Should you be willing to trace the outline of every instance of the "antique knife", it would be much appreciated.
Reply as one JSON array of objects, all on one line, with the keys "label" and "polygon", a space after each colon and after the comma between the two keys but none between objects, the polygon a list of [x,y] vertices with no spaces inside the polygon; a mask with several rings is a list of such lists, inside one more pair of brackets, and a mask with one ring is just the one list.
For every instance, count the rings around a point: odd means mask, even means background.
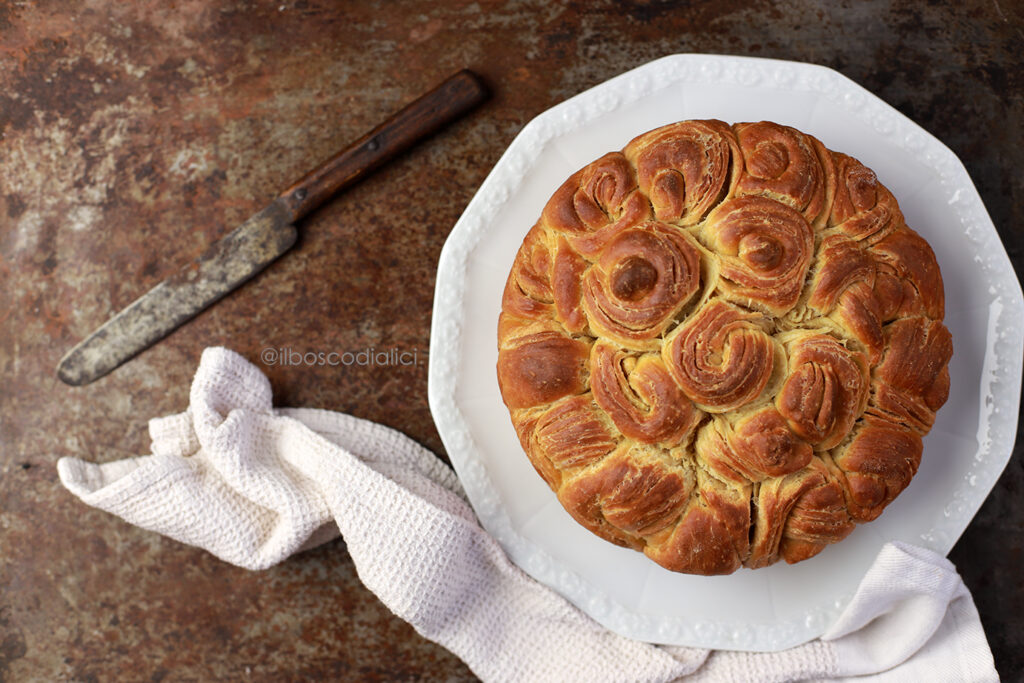
[{"label": "antique knife", "polygon": [[213,245],[194,262],[162,282],[117,314],[64,356],[57,369],[58,377],[68,384],[77,386],[87,384],[103,376],[161,339],[258,273],[293,245],[297,238],[295,223],[317,208],[335,193],[351,184],[414,144],[467,112],[487,97],[487,90],[476,75],[464,69],[415,101],[287,189],[268,205]]}]

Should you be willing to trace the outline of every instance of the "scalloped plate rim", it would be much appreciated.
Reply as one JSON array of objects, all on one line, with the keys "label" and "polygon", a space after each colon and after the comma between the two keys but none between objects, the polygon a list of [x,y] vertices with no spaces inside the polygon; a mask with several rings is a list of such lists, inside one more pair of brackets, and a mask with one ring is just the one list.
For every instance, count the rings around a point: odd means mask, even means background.
[{"label": "scalloped plate rim", "polygon": [[[556,573],[551,564],[559,565],[544,550],[515,530],[501,507],[485,503],[496,493],[476,452],[466,420],[454,398],[459,377],[455,374],[465,314],[462,306],[467,260],[483,235],[487,222],[513,194],[519,183],[502,177],[505,167],[516,162],[515,153],[543,135],[542,126],[576,108],[592,105],[597,110],[597,98],[606,93],[624,91],[639,78],[681,67],[700,67],[710,63],[743,65],[763,69],[790,69],[793,81],[798,73],[816,73],[832,80],[838,91],[859,94],[899,127],[919,136],[917,160],[927,152],[935,159],[927,165],[935,171],[943,162],[953,167],[939,177],[956,180],[957,195],[965,189],[968,202],[976,202],[973,217],[981,223],[979,239],[988,238],[996,248],[987,276],[1009,275],[987,283],[999,290],[990,310],[984,365],[987,369],[994,353],[1001,376],[990,368],[989,392],[998,390],[1006,408],[998,420],[990,414],[979,417],[977,462],[987,462],[986,478],[979,487],[972,485],[973,494],[946,516],[955,521],[944,526],[958,528],[933,538],[935,549],[947,554],[982,504],[1012,455],[1020,398],[1022,356],[1019,329],[1024,327],[1024,296],[1001,241],[962,162],[951,149],[912,120],[846,76],[821,65],[763,58],[700,54],[677,54],[663,57],[609,79],[546,110],[527,122],[499,159],[451,231],[439,257],[431,331],[428,390],[429,404],[439,433],[455,469],[483,526],[495,537],[516,564],[613,631],[631,638],[668,644],[756,651],[773,651],[790,647],[820,636],[848,602],[850,594],[838,595],[832,604],[819,606],[802,624],[786,623],[788,634],[772,639],[780,624],[745,624],[742,629],[701,635],[699,626],[685,615],[670,618],[639,615],[605,595],[604,590],[569,572]],[[994,423],[1012,437],[1008,443],[994,443],[991,434]],[[503,198],[488,205],[485,192],[504,189]],[[1017,353],[999,352],[995,345],[1009,339]],[[960,223],[964,223],[967,209],[958,208]],[[551,133],[541,146],[559,137]],[[646,96],[642,93],[629,101],[634,103]]]}]

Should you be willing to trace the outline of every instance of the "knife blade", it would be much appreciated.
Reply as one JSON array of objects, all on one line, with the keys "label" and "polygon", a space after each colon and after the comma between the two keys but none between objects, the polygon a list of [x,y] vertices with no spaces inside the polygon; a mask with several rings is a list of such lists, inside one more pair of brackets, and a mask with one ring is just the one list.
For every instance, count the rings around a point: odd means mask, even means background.
[{"label": "knife blade", "polygon": [[266,206],[209,248],[195,261],[163,281],[117,314],[67,353],[59,362],[57,376],[71,386],[85,385],[105,375],[163,338],[260,272],[295,243],[298,235],[295,224],[340,190],[352,184],[413,145],[469,111],[487,97],[486,87],[473,72],[462,70],[413,102],[288,188]]}]

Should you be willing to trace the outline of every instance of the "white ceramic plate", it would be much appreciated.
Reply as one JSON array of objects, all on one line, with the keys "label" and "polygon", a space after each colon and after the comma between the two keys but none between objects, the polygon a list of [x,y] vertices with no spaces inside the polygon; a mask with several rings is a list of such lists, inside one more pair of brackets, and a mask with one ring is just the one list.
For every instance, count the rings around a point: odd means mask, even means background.
[{"label": "white ceramic plate", "polygon": [[[964,167],[948,148],[887,104],[843,76],[825,67],[773,60],[703,55],[675,55],[644,65],[574,97],[533,119],[509,146],[452,231],[439,260],[430,349],[429,399],[440,435],[481,522],[519,566],[615,632],[656,643],[761,651],[786,648],[819,636],[840,613],[885,541],[902,540],[947,554],[987,496],[1012,452],[1020,397],[1024,299],[1005,250]],[[569,174],[641,133],[667,123],[690,118],[718,118],[728,122],[773,120],[815,135],[829,148],[858,157],[894,192],[910,226],[921,233],[934,247],[946,285],[946,323],[954,338],[950,398],[925,441],[923,462],[912,483],[881,517],[809,561],[719,577],[686,576],[664,570],[639,553],[613,546],[582,529],[563,509],[522,452],[498,389],[496,378],[496,329],[503,285],[520,244],[551,194]]]}]

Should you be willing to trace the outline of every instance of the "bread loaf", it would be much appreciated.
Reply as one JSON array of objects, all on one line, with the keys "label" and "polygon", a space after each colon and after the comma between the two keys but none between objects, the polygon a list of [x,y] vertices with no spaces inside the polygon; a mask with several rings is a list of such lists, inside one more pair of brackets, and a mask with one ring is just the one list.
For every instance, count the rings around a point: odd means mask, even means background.
[{"label": "bread loaf", "polygon": [[948,396],[952,339],[944,324],[943,282],[928,243],[906,225],[896,200],[868,167],[797,130],[770,122],[734,124],[710,120],[678,122],[646,133],[573,174],[553,195],[522,243],[504,289],[498,333],[500,390],[524,450],[570,515],[601,538],[639,550],[669,570],[708,575],[807,559],[877,516],[911,482],[922,456],[922,440]]}]

